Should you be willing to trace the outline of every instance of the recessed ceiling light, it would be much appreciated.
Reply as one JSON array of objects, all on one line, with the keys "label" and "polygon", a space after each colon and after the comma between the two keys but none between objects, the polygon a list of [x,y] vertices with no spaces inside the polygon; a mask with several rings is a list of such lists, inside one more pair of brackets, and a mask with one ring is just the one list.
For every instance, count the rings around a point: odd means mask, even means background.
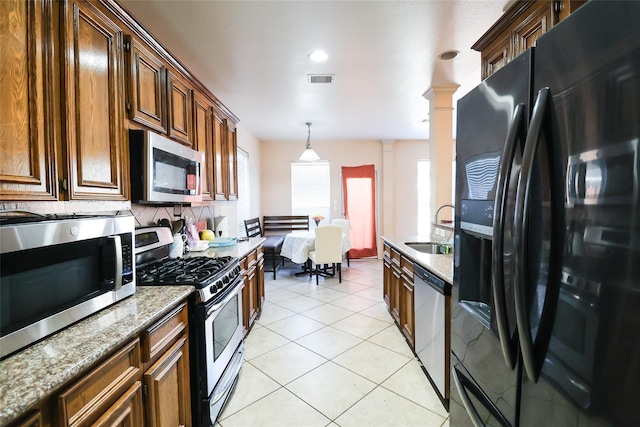
[{"label": "recessed ceiling light", "polygon": [[315,62],[321,62],[325,61],[328,57],[328,55],[323,51],[317,50],[308,55],[310,59]]},{"label": "recessed ceiling light", "polygon": [[456,57],[459,53],[458,51],[454,50],[450,50],[442,53],[437,57],[442,60],[450,60]]}]

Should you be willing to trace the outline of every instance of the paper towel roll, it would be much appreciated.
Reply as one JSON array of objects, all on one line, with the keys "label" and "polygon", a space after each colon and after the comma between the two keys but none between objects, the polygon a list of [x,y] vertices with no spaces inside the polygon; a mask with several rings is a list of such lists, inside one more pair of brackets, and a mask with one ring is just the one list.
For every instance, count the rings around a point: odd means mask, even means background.
[{"label": "paper towel roll", "polygon": [[214,217],[214,227],[216,235],[217,236],[224,237],[228,237],[229,233],[228,226],[228,221],[226,216],[216,216],[218,217]]}]

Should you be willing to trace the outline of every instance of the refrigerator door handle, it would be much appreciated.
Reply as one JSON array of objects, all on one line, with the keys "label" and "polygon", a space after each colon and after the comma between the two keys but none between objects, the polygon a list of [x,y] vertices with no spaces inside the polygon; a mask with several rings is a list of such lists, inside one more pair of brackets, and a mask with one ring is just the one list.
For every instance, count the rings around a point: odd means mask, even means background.
[{"label": "refrigerator door handle", "polygon": [[556,160],[551,153],[549,168],[551,187],[551,206],[552,248],[550,255],[544,304],[536,336],[534,343],[531,332],[531,324],[527,308],[527,298],[526,267],[527,245],[526,231],[529,221],[528,215],[532,176],[537,151],[550,101],[550,89],[546,87],[539,90],[533,109],[522,160],[522,167],[517,188],[514,218],[515,258],[515,269],[514,292],[516,321],[523,364],[528,378],[534,382],[538,381],[551,333],[552,323],[559,290],[559,274],[561,267],[559,259],[562,255],[563,241],[552,236],[563,235],[559,224],[564,221],[557,209],[563,209],[562,203],[563,191],[553,188],[553,180],[558,178]]},{"label": "refrigerator door handle", "polygon": [[517,352],[510,336],[507,314],[504,275],[504,248],[503,243],[504,235],[505,215],[510,176],[518,138],[524,126],[524,104],[517,104],[508,131],[499,167],[494,205],[493,227],[492,280],[492,286],[494,301],[494,307],[500,344],[506,365],[512,370],[515,368]]},{"label": "refrigerator door handle", "polygon": [[511,424],[507,420],[494,405],[486,394],[454,366],[451,370],[455,385],[464,406],[474,426],[475,427],[486,427],[486,425],[481,418],[474,406],[467,391],[471,392],[503,427],[511,427]]}]

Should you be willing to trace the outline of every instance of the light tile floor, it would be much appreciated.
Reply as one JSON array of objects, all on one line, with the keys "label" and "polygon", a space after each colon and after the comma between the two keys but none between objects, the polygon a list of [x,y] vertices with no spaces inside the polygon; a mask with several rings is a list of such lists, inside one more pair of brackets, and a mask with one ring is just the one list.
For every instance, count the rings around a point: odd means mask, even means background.
[{"label": "light tile floor", "polygon": [[449,427],[448,414],[422,371],[419,363],[388,313],[382,298],[382,261],[372,259],[352,260],[349,268],[344,263],[342,284],[335,278],[320,278],[319,287],[307,276],[295,277],[300,267],[288,262],[285,268],[278,271],[277,280],[272,280],[272,273],[265,274],[266,303],[262,314],[247,337],[245,360],[236,391],[218,420],[217,427],[235,427],[272,426],[276,427],[355,426]]}]

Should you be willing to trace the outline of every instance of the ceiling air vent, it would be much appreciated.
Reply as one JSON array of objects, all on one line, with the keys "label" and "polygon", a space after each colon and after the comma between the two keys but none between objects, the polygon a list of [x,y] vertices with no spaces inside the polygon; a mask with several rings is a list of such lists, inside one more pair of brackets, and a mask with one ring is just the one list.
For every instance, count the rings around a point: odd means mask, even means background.
[{"label": "ceiling air vent", "polygon": [[335,75],[331,74],[317,75],[313,74],[309,74],[307,75],[308,81],[308,83],[333,83],[335,80]]}]

